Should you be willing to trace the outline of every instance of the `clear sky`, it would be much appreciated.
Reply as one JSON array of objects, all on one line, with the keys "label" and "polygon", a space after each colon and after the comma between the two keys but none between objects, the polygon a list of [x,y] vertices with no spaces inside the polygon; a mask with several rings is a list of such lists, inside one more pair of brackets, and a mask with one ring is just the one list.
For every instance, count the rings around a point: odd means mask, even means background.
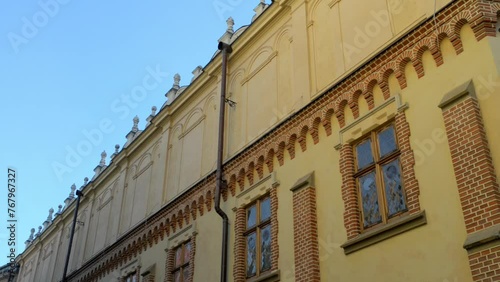
[{"label": "clear sky", "polygon": [[[38,1],[6,1],[0,13],[0,119],[5,125],[0,142],[0,190],[0,226],[7,226],[7,171],[10,166],[17,170],[16,210],[17,224],[17,254],[21,253],[32,228],[38,228],[46,219],[50,208],[56,209],[69,194],[71,185],[81,186],[85,177],[92,178],[94,168],[99,164],[101,151],[108,152],[107,164],[116,144],[123,145],[133,124],[132,119],[136,114],[140,119],[139,128],[143,129],[152,106],[160,108],[166,99],[164,95],[172,86],[174,73],[178,73],[182,76],[181,85],[189,84],[196,65],[206,66],[217,48],[217,41],[226,29],[226,19],[231,15],[235,21],[235,30],[241,26],[249,24],[259,0],[220,0],[186,1],[157,0],[141,1],[108,1],[42,0]],[[7,263],[9,230],[5,227],[0,227],[0,265]]]}]

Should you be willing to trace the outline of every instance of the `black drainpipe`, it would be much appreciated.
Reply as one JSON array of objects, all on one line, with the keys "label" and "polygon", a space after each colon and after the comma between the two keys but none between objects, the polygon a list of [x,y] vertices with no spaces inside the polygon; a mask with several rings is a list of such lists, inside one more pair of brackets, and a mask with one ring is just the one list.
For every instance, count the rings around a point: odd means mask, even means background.
[{"label": "black drainpipe", "polygon": [[225,113],[226,91],[227,61],[227,55],[233,51],[230,45],[219,41],[218,48],[222,53],[222,66],[221,89],[220,104],[219,127],[218,142],[217,161],[216,180],[215,203],[215,210],[220,215],[223,220],[223,226],[221,266],[221,282],[227,282],[227,264],[228,242],[228,230],[229,220],[227,214],[220,208],[221,188],[225,183],[223,179],[222,171],[224,136]]},{"label": "black drainpipe", "polygon": [[62,282],[67,282],[67,273],[69,262],[71,251],[73,240],[75,229],[77,218],[80,201],[80,199],[83,195],[83,194],[80,190],[76,190],[77,199],[76,204],[71,231],[66,259],[64,269]]}]

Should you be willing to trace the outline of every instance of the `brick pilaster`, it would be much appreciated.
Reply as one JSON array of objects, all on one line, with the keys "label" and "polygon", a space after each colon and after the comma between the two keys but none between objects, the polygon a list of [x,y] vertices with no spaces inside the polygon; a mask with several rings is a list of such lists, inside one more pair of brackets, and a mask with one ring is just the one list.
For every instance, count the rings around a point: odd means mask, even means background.
[{"label": "brick pilaster", "polygon": [[167,251],[167,256],[165,268],[165,273],[164,282],[173,282],[173,277],[171,273],[174,266],[174,258],[175,260],[174,248],[169,248]]},{"label": "brick pilaster", "polygon": [[235,230],[234,263],[233,271],[233,275],[234,281],[245,281],[246,276],[245,273],[245,238],[243,235],[245,228],[245,207],[241,207],[236,209]]},{"label": "brick pilaster", "polygon": [[354,155],[352,147],[350,144],[344,144],[341,149],[340,154],[340,172],[342,176],[342,196],[345,208],[344,215],[344,224],[346,228],[347,238],[351,239],[359,235],[361,230],[360,225],[360,214],[358,204],[358,198],[354,176]]},{"label": "brick pilaster", "polygon": [[440,106],[442,110],[457,186],[459,194],[468,237],[464,247],[468,250],[469,260],[474,281],[500,281],[500,241],[494,231],[500,227],[500,191],[479,106],[472,84],[468,84],[467,89],[457,89],[455,94],[451,93],[447,94]]},{"label": "brick pilaster", "polygon": [[293,191],[293,205],[294,245],[295,281],[299,281],[309,282],[320,281],[319,249],[318,242],[318,235],[316,205],[316,192],[313,181],[313,174],[305,176],[306,182],[304,178],[298,181],[291,190]]}]

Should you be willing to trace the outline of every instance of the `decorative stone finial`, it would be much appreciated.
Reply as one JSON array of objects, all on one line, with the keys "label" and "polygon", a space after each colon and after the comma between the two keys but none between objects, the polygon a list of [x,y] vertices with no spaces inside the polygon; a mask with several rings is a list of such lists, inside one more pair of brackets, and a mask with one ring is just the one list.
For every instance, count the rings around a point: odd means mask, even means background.
[{"label": "decorative stone finial", "polygon": [[43,226],[39,226],[38,229],[38,231],[35,235],[35,237],[39,237],[41,235],[42,227]]},{"label": "decorative stone finial", "polygon": [[25,242],[26,247],[28,247],[32,242],[34,238],[35,230],[35,228],[32,228],[28,239]]},{"label": "decorative stone finial", "polygon": [[138,131],[138,127],[139,119],[137,115],[133,118],[133,126],[132,130],[133,132],[137,132]]},{"label": "decorative stone finial", "polygon": [[106,159],[107,154],[104,150],[101,154],[101,157],[100,166],[105,166],[106,162],[105,157]]},{"label": "decorative stone finial", "polygon": [[156,114],[157,108],[158,107],[154,106],[151,109],[151,114],[147,117],[146,122],[147,120],[147,125],[145,126],[149,126],[150,123],[151,125],[151,120],[153,119]]},{"label": "decorative stone finial", "polygon": [[89,180],[88,177],[86,177],[84,178],[84,182],[83,186],[86,186],[87,185]]},{"label": "decorative stone finial", "polygon": [[252,22],[258,17],[261,15],[264,10],[266,10],[269,5],[265,3],[265,0],[261,0],[259,4],[254,8],[255,15],[252,18]]},{"label": "decorative stone finial", "polygon": [[55,216],[57,216],[61,214],[62,212],[62,205],[58,205],[58,210],[55,214]]},{"label": "decorative stone finial", "polygon": [[49,209],[49,214],[47,218],[48,221],[52,221],[53,217],[54,209],[52,208]]},{"label": "decorative stone finial", "polygon": [[71,189],[71,191],[69,195],[69,196],[72,200],[75,196],[76,185],[74,184],[72,184]]},{"label": "decorative stone finial", "polygon": [[120,145],[118,144],[115,145],[115,149],[114,153],[109,157],[112,159],[117,155],[119,154]]},{"label": "decorative stone finial", "polygon": [[174,82],[173,86],[178,88],[180,87],[180,83],[181,77],[177,72],[174,76]]},{"label": "decorative stone finial", "polygon": [[191,81],[194,81],[197,77],[203,73],[203,67],[199,65],[199,66],[196,67],[192,72],[193,76]]},{"label": "decorative stone finial", "polygon": [[226,22],[227,24],[227,32],[234,33],[234,29],[233,29],[235,22],[234,24],[234,19],[231,17],[229,17]]}]

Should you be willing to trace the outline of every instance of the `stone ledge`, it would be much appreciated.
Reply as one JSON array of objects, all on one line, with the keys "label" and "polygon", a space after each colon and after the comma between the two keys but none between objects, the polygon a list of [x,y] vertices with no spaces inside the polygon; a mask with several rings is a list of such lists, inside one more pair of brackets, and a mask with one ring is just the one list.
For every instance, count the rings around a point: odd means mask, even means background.
[{"label": "stone ledge", "polygon": [[444,110],[444,109],[449,107],[455,104],[459,101],[466,96],[470,96],[474,98],[476,97],[475,92],[474,86],[472,82],[472,80],[469,81],[457,87],[446,94],[444,96],[438,106],[440,108]]},{"label": "stone ledge", "polygon": [[423,225],[427,223],[426,217],[425,210],[424,210],[412,215],[403,216],[398,219],[373,230],[371,230],[365,233],[361,234],[357,237],[347,241],[341,247],[343,248],[346,255],[357,251],[374,244]]},{"label": "stone ledge", "polygon": [[463,245],[464,249],[469,250],[489,243],[498,240],[500,240],[500,224],[498,224],[493,226],[477,232],[468,235]]},{"label": "stone ledge", "polygon": [[248,282],[271,282],[280,281],[280,269],[268,272],[262,274],[257,277],[255,277],[245,280]]},{"label": "stone ledge", "polygon": [[290,189],[290,191],[295,192],[296,192],[302,188],[309,187],[313,187],[314,189],[314,171],[312,171],[312,172],[300,178]]}]

